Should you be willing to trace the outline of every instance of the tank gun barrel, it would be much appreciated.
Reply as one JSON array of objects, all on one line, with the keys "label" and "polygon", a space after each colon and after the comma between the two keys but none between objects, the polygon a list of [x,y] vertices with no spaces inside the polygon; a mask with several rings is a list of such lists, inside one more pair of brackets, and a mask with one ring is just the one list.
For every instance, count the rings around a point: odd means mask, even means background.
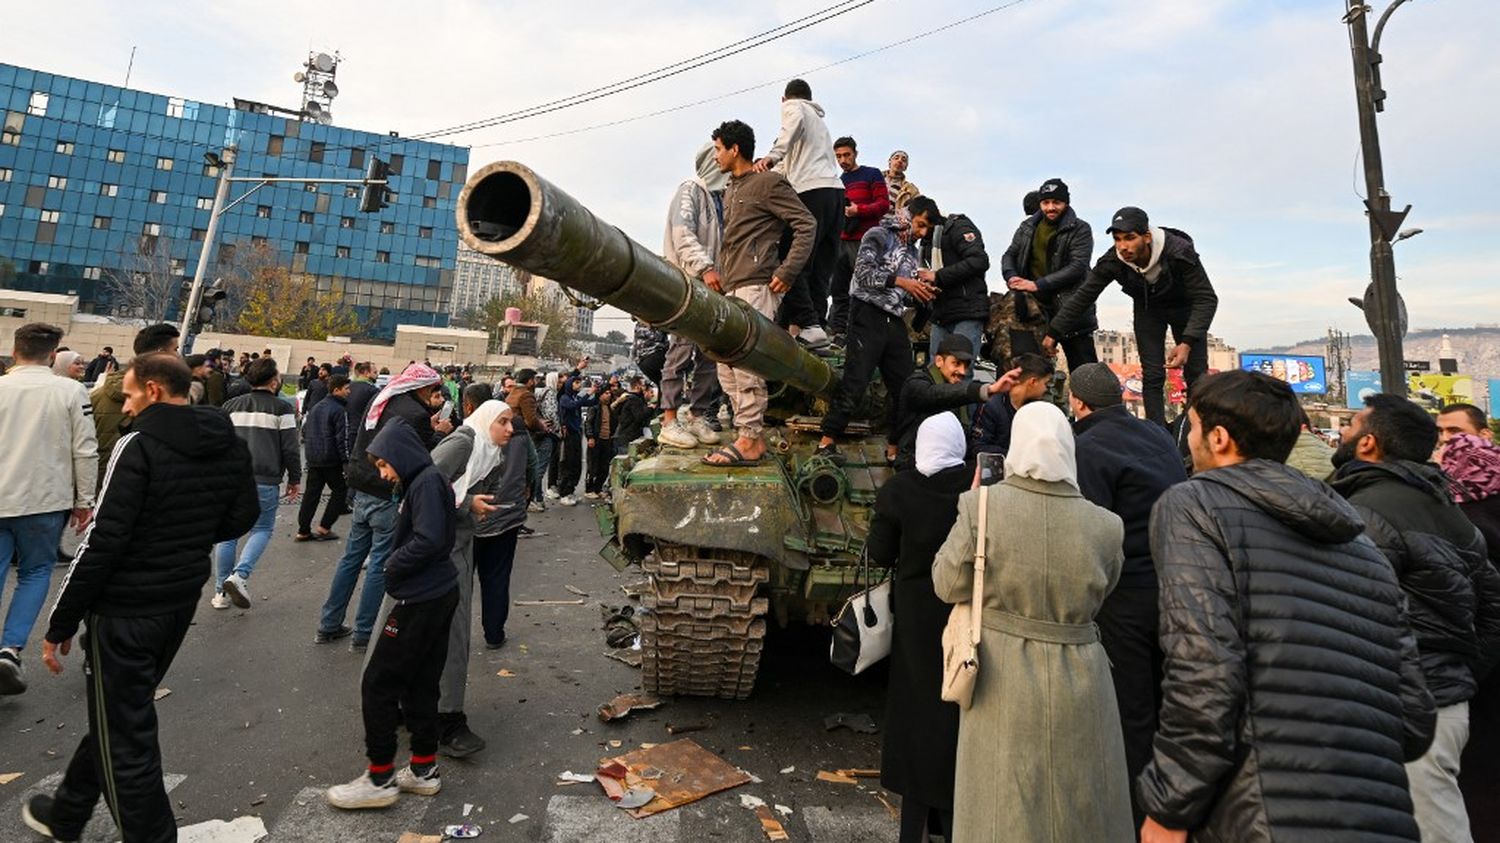
[{"label": "tank gun barrel", "polygon": [[794,338],[745,303],[714,292],[592,213],[575,199],[519,162],[501,161],[482,167],[467,181],[457,200],[457,222],[462,241],[474,250],[624,310],[651,325],[679,335],[699,345],[710,357],[813,394],[831,395],[837,382],[835,372],[826,362],[800,346]]}]

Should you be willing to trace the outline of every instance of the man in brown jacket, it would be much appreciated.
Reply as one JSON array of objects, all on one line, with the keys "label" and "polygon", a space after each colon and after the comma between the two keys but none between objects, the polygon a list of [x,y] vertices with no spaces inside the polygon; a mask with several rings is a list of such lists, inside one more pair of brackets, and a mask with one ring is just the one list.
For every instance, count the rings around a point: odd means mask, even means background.
[{"label": "man in brown jacket", "polygon": [[[781,300],[810,257],[817,224],[786,179],[776,172],[754,172],[754,132],[741,121],[728,121],[713,132],[715,158],[720,171],[731,175],[724,197],[724,232],[719,258],[719,277],[704,281],[719,292],[744,301],[768,319],[773,319]],[[730,398],[739,435],[734,443],[717,449],[703,460],[710,465],[743,465],[759,463],[765,453],[761,422],[769,399],[764,378],[722,363],[718,367],[720,384]],[[792,244],[780,266],[774,262],[782,229],[788,226],[793,230]]]}]

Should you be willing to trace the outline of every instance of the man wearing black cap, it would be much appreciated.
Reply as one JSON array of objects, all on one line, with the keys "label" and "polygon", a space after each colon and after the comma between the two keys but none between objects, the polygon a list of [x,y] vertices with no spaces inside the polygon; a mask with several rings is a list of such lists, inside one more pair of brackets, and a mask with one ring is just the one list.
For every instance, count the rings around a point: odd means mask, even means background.
[{"label": "man wearing black cap", "polygon": [[[1109,230],[1115,247],[1100,257],[1079,288],[1065,302],[1050,323],[1044,347],[1051,354],[1063,338],[1071,336],[1085,325],[1087,314],[1105,288],[1116,281],[1134,301],[1133,320],[1135,337],[1141,359],[1143,395],[1147,419],[1164,424],[1165,368],[1183,368],[1188,390],[1207,372],[1207,334],[1217,306],[1217,297],[1189,235],[1177,229],[1151,226],[1146,212],[1136,207],[1123,207],[1113,216]],[[1165,337],[1169,327],[1176,343],[1169,356],[1165,351]]]},{"label": "man wearing black cap", "polygon": [[[1087,274],[1093,247],[1092,231],[1088,223],[1079,218],[1071,206],[1069,188],[1063,180],[1054,178],[1045,182],[1038,191],[1039,210],[1021,222],[1009,247],[1002,257],[1002,273],[1015,303],[1015,310],[1021,324],[1031,321],[1033,315],[1048,319],[1055,315],[1075,292]],[[1092,336],[1098,326],[1095,308],[1092,304],[1085,309],[1077,328],[1061,338],[1061,345],[1070,371],[1098,359]],[[1023,338],[1014,337],[1017,326],[1012,326],[1012,346],[1016,352],[1029,350],[1030,332],[1023,329]]]},{"label": "man wearing black cap", "polygon": [[972,429],[972,408],[992,396],[1007,392],[1018,383],[1020,369],[1013,369],[989,385],[970,380],[970,369],[974,356],[970,339],[954,333],[939,341],[931,366],[915,371],[903,384],[900,391],[898,420],[896,426],[899,432],[898,451],[894,464],[897,470],[914,467],[916,436],[921,423],[930,416],[947,411],[954,411],[968,436]]},{"label": "man wearing black cap", "polygon": [[[1149,525],[1153,504],[1167,488],[1187,478],[1173,438],[1160,426],[1137,418],[1123,406],[1121,382],[1105,363],[1087,363],[1072,370],[1069,381],[1071,407],[1075,416],[1076,456],[1080,491],[1090,502],[1114,512],[1124,522],[1124,562],[1117,586],[1104,601],[1096,617],[1102,643],[1109,658],[1125,742],[1127,773],[1132,782],[1151,758],[1153,737],[1156,731],[1162,675],[1162,655],[1157,636],[1157,579],[1150,546]],[[1137,828],[1146,817],[1131,794]]]}]

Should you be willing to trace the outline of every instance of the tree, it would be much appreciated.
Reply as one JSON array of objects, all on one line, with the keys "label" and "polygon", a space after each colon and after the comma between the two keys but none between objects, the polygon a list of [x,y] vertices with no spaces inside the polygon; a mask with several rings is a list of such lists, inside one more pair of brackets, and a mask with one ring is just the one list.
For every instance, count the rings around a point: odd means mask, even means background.
[{"label": "tree", "polygon": [[171,241],[163,237],[143,235],[136,250],[122,249],[115,258],[114,265],[104,270],[100,280],[100,287],[114,315],[139,318],[152,323],[163,322],[178,311],[185,283],[184,269],[173,265]]},{"label": "tree", "polygon": [[575,306],[565,299],[556,299],[538,291],[529,293],[521,291],[507,290],[494,296],[482,305],[459,314],[453,321],[454,326],[488,331],[492,349],[498,347],[505,322],[505,311],[514,306],[521,311],[522,321],[547,325],[547,330],[538,356],[569,359],[576,354],[576,321]]},{"label": "tree", "polygon": [[605,342],[613,344],[626,344],[629,342],[625,334],[617,330],[609,330],[604,337]]},{"label": "tree", "polygon": [[344,302],[341,294],[331,289],[319,290],[314,276],[294,273],[284,266],[270,266],[260,269],[251,280],[236,322],[239,332],[265,336],[320,340],[332,335],[348,335],[360,330],[359,319]]}]

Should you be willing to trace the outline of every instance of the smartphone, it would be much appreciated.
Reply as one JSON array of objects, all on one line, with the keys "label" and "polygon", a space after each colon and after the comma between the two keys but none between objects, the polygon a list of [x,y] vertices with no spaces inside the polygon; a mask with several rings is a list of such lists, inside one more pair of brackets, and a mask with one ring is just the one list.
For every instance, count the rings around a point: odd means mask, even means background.
[{"label": "smartphone", "polygon": [[1004,455],[996,453],[979,453],[977,457],[980,474],[980,485],[990,485],[1000,482],[1004,476]]}]

